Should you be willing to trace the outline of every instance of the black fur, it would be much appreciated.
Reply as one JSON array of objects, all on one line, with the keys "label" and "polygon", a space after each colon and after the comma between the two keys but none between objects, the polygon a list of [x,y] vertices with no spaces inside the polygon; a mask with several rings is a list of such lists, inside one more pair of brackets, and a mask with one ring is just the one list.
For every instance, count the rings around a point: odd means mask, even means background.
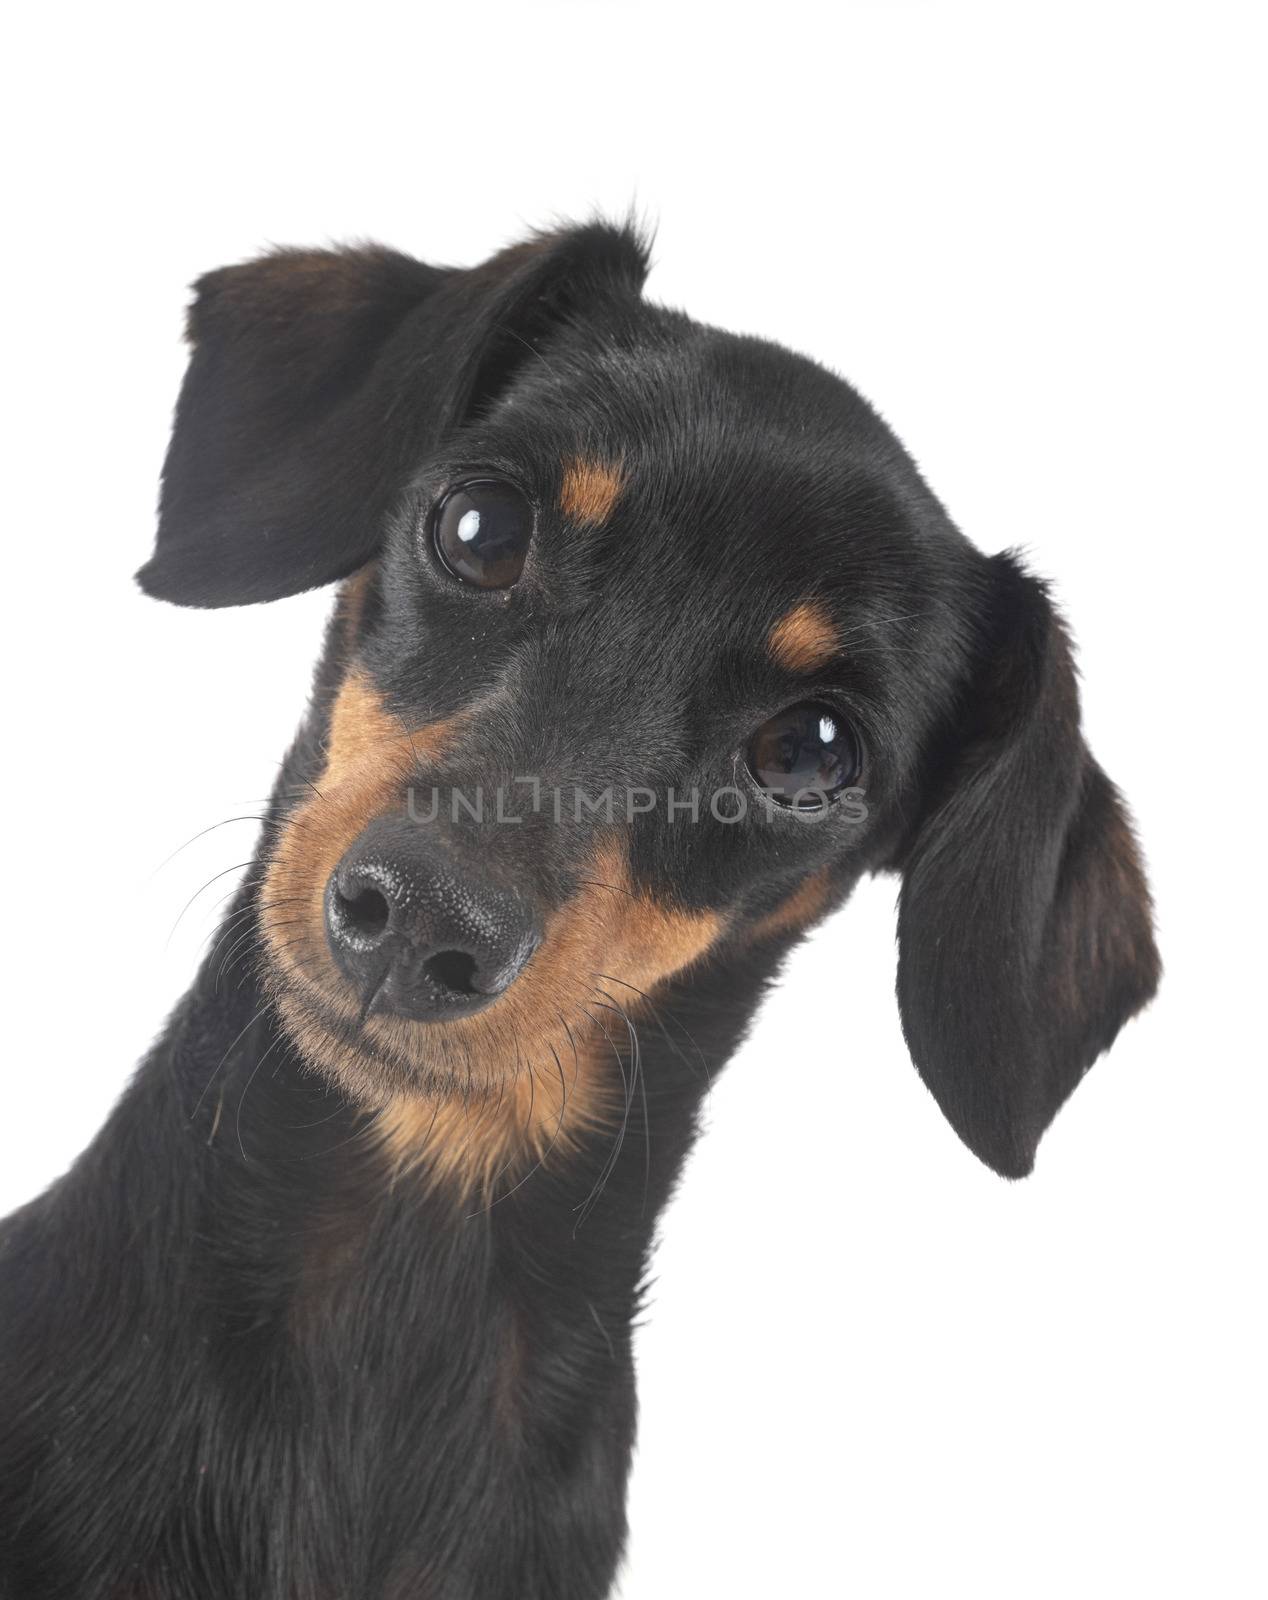
[{"label": "black fur", "polygon": [[[898,999],[914,1062],[962,1140],[999,1173],[1025,1174],[1044,1130],[1087,1066],[1154,991],[1158,974],[1146,888],[1122,803],[1082,742],[1070,646],[1041,585],[1008,556],[983,557],[955,529],[890,431],[848,386],[808,361],[643,302],[644,248],[628,232],[597,225],[536,238],[472,271],[434,269],[382,249],[282,253],[202,279],[189,323],[193,351],[165,473],[158,547],[139,579],[150,594],[192,606],[271,600],[375,565],[358,619],[336,613],[309,714],[280,779],[257,865],[321,771],[332,700],[353,657],[410,728],[480,709],[442,764],[445,785],[492,785],[529,772],[548,782],[711,789],[746,782],[736,756],[753,728],[782,707],[811,697],[845,708],[865,743],[866,820],[755,815],[738,827],[653,813],[613,827],[637,890],[682,913],[717,912],[724,930],[705,960],[665,982],[645,1008],[606,966],[592,992],[611,1032],[608,1066],[623,1112],[471,1204],[414,1172],[392,1177],[371,1135],[373,1117],[310,1071],[268,1002],[256,929],[261,870],[251,872],[200,975],[99,1136],[71,1172],[0,1231],[0,1593],[13,1600],[591,1600],[608,1592],[621,1549],[635,1401],[629,1339],[653,1227],[691,1143],[705,1083],[730,1057],[802,922],[779,913],[808,881],[826,885],[816,915],[841,901],[864,872],[901,872]],[[418,535],[438,489],[470,467],[510,472],[533,496],[540,520],[525,581],[506,594],[467,591],[439,568]],[[453,857],[506,875],[549,913],[578,893],[595,830],[569,818],[447,828]],[[840,658],[803,676],[778,668],[764,646],[773,622],[806,598],[828,610],[844,644]],[[606,525],[578,535],[557,512],[563,462],[577,455],[621,462],[626,484]],[[448,1090],[423,1072],[419,1093]]]}]

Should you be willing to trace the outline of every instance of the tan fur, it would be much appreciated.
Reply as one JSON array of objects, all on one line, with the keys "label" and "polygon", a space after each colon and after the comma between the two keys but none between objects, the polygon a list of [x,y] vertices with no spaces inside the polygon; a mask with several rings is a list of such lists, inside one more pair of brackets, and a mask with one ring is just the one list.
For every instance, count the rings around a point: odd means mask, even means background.
[{"label": "tan fur", "polygon": [[337,612],[340,632],[346,651],[354,651],[359,636],[369,590],[374,578],[376,565],[373,561],[358,570],[342,584],[338,595]]},{"label": "tan fur", "polygon": [[809,877],[789,896],[771,912],[756,922],[747,933],[751,942],[804,929],[824,914],[830,901],[832,888],[830,871],[825,868]]},{"label": "tan fur", "polygon": [[622,464],[607,464],[594,460],[575,459],[565,464],[559,507],[570,520],[589,527],[600,527],[607,521],[624,486],[625,478]]},{"label": "tan fur", "polygon": [[625,1039],[625,1024],[611,1005],[630,1011],[639,996],[705,953],[720,931],[719,917],[664,907],[632,888],[622,849],[610,841],[595,854],[579,893],[550,919],[541,945],[512,989],[484,1012],[438,1025],[379,1015],[360,1020],[357,999],[334,967],[324,937],[324,892],[329,875],[370,820],[399,805],[419,766],[440,754],[461,720],[407,731],[362,672],[353,668],[335,699],[323,773],[279,834],[264,878],[261,919],[270,955],[270,991],[288,1030],[307,1059],[337,1082],[355,1101],[377,1110],[376,1129],[394,1168],[424,1165],[430,1177],[452,1180],[462,1194],[485,1192],[525,1156],[539,1161],[615,1111],[620,1088],[612,1050]]},{"label": "tan fur", "polygon": [[838,643],[835,627],[825,610],[815,602],[803,602],[791,608],[771,629],[767,642],[769,652],[776,664],[791,672],[804,673],[820,668],[837,653]]},{"label": "tan fur", "polygon": [[[425,1161],[434,1174],[455,1181],[464,1192],[486,1191],[524,1154],[541,1161],[555,1148],[567,1149],[577,1134],[610,1118],[619,1111],[620,1079],[613,1051],[626,1043],[626,1026],[614,1005],[635,1016],[645,993],[704,954],[717,937],[720,921],[714,914],[678,912],[632,891],[620,852],[610,845],[596,856],[581,890],[551,918],[542,944],[513,988],[489,1011],[444,1027],[462,1050],[477,1089],[477,1096],[397,1097],[381,1117],[386,1148],[400,1167]],[[416,1033],[424,1024],[399,1025]],[[500,1077],[490,1080],[490,1063]]]}]

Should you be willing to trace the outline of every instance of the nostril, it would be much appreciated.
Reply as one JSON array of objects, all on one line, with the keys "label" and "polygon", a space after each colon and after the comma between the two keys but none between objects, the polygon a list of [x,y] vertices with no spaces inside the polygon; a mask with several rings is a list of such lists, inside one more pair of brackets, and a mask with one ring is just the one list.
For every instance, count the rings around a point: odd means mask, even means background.
[{"label": "nostril", "polygon": [[453,949],[440,951],[428,957],[423,964],[428,975],[438,987],[458,994],[473,995],[479,992],[475,987],[476,962],[474,957],[464,951]]},{"label": "nostril", "polygon": [[516,979],[538,944],[537,926],[519,893],[472,874],[470,880],[420,850],[417,826],[391,817],[369,827],[328,876],[323,894],[326,941],[333,968],[360,996],[365,1017],[395,1015],[427,1023],[467,1016],[494,1002]]},{"label": "nostril", "polygon": [[390,916],[390,906],[385,896],[377,889],[367,887],[350,897],[336,889],[335,899],[341,919],[346,927],[367,941],[376,940],[387,930]]}]

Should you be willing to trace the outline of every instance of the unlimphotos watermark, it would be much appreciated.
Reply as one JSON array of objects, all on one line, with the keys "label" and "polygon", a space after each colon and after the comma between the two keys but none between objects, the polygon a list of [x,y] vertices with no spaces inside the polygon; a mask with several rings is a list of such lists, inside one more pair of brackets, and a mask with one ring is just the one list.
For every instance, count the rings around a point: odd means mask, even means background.
[{"label": "unlimphotos watermark", "polygon": [[846,825],[861,825],[869,816],[863,789],[850,787],[830,793],[810,785],[778,798],[765,791],[746,791],[732,784],[706,790],[694,786],[680,792],[671,786],[662,791],[647,787],[610,785],[594,792],[578,784],[545,786],[538,777],[513,777],[509,784],[495,787],[408,789],[406,810],[411,821],[426,824],[446,815],[454,824],[468,822],[519,825],[532,816],[544,816],[557,825],[632,822],[662,808],[669,825],[691,825],[709,821],[729,826],[742,823],[752,817],[765,822],[788,820],[816,824],[829,816]]}]

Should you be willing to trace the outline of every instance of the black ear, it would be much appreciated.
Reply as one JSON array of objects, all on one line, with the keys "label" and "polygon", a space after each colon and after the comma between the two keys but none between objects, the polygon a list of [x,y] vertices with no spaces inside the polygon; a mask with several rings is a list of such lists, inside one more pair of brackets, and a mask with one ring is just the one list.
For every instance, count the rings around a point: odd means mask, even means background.
[{"label": "black ear", "polygon": [[917,1068],[960,1137],[986,1164],[1010,1178],[1029,1173],[1041,1135],[1089,1066],[1155,992],[1160,973],[1148,890],[1130,822],[1118,793],[1089,753],[1080,733],[1078,692],[1068,639],[1041,586],[1006,555],[989,562],[991,599],[979,673],[969,695],[965,723],[956,734],[906,857],[900,898],[898,995],[906,1038]]},{"label": "black ear", "polygon": [[536,237],[469,271],[436,268],[378,247],[321,251],[282,250],[250,263],[210,273],[198,282],[188,324],[191,359],[178,403],[164,471],[156,550],[137,578],[146,593],[184,605],[219,606],[274,599],[328,583],[360,567],[377,549],[385,513],[423,454],[503,385],[557,322],[578,316],[600,295],[639,293],[647,268],[645,248],[630,230],[595,224]]}]

